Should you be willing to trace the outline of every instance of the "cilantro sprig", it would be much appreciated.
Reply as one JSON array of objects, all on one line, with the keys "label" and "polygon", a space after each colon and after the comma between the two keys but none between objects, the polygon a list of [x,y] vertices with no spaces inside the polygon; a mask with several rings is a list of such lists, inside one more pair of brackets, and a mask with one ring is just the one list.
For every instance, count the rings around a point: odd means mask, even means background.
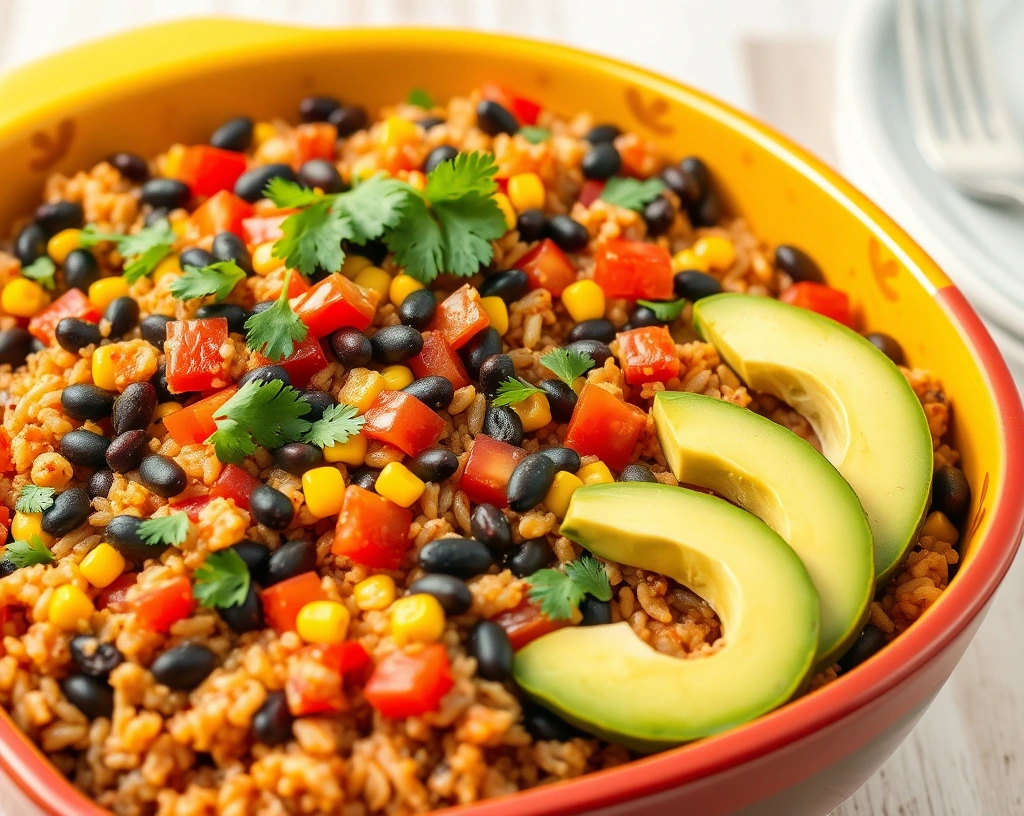
[{"label": "cilantro sprig", "polygon": [[179,512],[166,516],[151,518],[144,521],[139,525],[137,532],[140,538],[147,544],[153,546],[179,546],[186,540],[190,527],[190,521],[187,513]]},{"label": "cilantro sprig", "polygon": [[310,429],[312,423],[300,418],[311,410],[310,405],[302,399],[298,391],[277,380],[265,381],[252,381],[247,383],[219,408],[213,416],[217,429],[206,441],[214,445],[216,456],[221,462],[239,464],[245,457],[255,452],[257,445],[268,448],[276,448],[287,443],[300,440]]},{"label": "cilantro sprig", "polygon": [[51,487],[40,487],[33,484],[26,484],[19,492],[15,506],[15,511],[23,513],[38,513],[48,511],[54,503],[55,489]]},{"label": "cilantro sprig", "polygon": [[245,561],[231,548],[210,554],[204,562],[195,572],[195,582],[193,586],[193,595],[202,606],[213,608],[227,608],[239,606],[244,602],[250,589],[251,577]]},{"label": "cilantro sprig", "polygon": [[80,232],[80,242],[83,247],[91,247],[106,241],[115,243],[119,252],[126,260],[122,275],[132,284],[150,274],[162,260],[170,254],[177,236],[167,219],[160,219],[153,224],[134,234],[104,233],[97,230],[94,224],[87,224]]},{"label": "cilantro sprig", "polygon": [[260,353],[272,362],[277,362],[293,353],[296,344],[304,341],[308,334],[308,328],[291,307],[288,292],[292,270],[288,269],[285,274],[280,295],[273,305],[264,311],[250,316],[243,325],[246,331],[246,345],[250,350]]},{"label": "cilantro sprig", "polygon": [[16,540],[7,545],[2,558],[18,569],[39,564],[54,564],[56,560],[53,554],[46,546],[38,535],[33,535],[29,541]]},{"label": "cilantro sprig", "polygon": [[603,201],[622,208],[639,211],[661,194],[666,187],[660,179],[654,178],[639,180],[627,177],[613,177],[608,180],[599,197]]},{"label": "cilantro sprig", "polygon": [[543,393],[541,389],[519,378],[509,377],[500,383],[495,397],[492,402],[495,407],[508,406],[524,401],[534,394]]},{"label": "cilantro sprig", "polygon": [[419,107],[425,109],[433,108],[435,104],[429,93],[422,87],[412,88],[407,97],[407,104]]},{"label": "cilantro sprig", "polygon": [[530,586],[528,593],[530,599],[540,604],[542,612],[553,620],[564,620],[572,618],[579,605],[587,594],[601,601],[609,601],[613,594],[603,564],[591,555],[585,553],[577,559],[564,565],[564,572],[554,569],[543,569],[534,573],[527,579]]},{"label": "cilantro sprig", "polygon": [[522,136],[531,144],[538,144],[549,140],[552,134],[548,129],[537,126],[527,126],[520,127],[518,134]]},{"label": "cilantro sprig", "polygon": [[216,262],[204,267],[186,265],[183,275],[172,281],[169,288],[171,293],[176,299],[183,300],[196,299],[214,295],[218,301],[227,297],[238,283],[246,277],[246,273],[237,264],[234,260]]},{"label": "cilantro sprig", "polygon": [[326,408],[321,419],[315,421],[304,435],[303,441],[324,448],[337,444],[343,444],[360,431],[365,423],[365,417],[358,415],[357,407],[344,403],[340,403]]},{"label": "cilantro sprig", "polygon": [[652,301],[640,299],[637,303],[650,309],[659,320],[667,322],[674,321],[682,313],[687,301],[681,298],[673,301]]},{"label": "cilantro sprig", "polygon": [[22,268],[21,273],[23,277],[36,281],[47,290],[52,291],[55,287],[54,277],[56,270],[56,266],[53,260],[45,255],[40,257],[27,266]]},{"label": "cilantro sprig", "polygon": [[571,387],[578,378],[595,366],[595,361],[588,355],[575,349],[557,348],[539,357],[539,362],[551,371],[561,380]]}]

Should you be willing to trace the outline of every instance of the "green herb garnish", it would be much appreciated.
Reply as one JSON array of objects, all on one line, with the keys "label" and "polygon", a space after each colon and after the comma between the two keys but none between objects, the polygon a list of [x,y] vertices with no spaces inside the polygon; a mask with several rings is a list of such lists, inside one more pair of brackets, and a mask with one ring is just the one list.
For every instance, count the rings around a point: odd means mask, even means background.
[{"label": "green herb garnish", "polygon": [[32,263],[27,266],[22,268],[21,273],[23,277],[37,281],[42,286],[46,289],[52,291],[55,287],[54,277],[56,270],[56,266],[52,259],[46,256],[41,256]]},{"label": "green herb garnish", "polygon": [[325,411],[322,418],[314,422],[304,436],[302,441],[324,448],[337,444],[343,444],[348,441],[350,437],[358,433],[365,423],[365,418],[358,415],[358,409],[354,406],[343,403],[328,407]]},{"label": "green herb garnish", "polygon": [[236,607],[244,603],[249,591],[251,582],[249,570],[244,560],[232,549],[226,549],[210,554],[201,566],[195,570],[195,582],[193,586],[193,595],[202,606],[213,608],[225,608]]},{"label": "green herb garnish", "polygon": [[214,446],[217,457],[221,462],[239,464],[245,457],[255,452],[257,444],[270,449],[301,439],[310,429],[311,423],[300,418],[311,410],[309,404],[302,400],[298,391],[278,380],[248,382],[216,411],[214,418],[217,429],[206,441]]},{"label": "green herb garnish", "polygon": [[641,210],[663,192],[665,185],[660,179],[654,178],[639,180],[627,177],[611,177],[606,183],[599,197],[603,201],[616,206],[637,211]]},{"label": "green herb garnish", "polygon": [[507,406],[524,401],[534,394],[543,393],[541,389],[519,378],[508,377],[500,384],[497,393],[492,402],[495,407]]},{"label": "green herb garnish", "polygon": [[549,129],[537,126],[528,126],[521,126],[517,133],[522,136],[531,144],[538,144],[549,140],[552,135]]},{"label": "green herb garnish", "polygon": [[427,91],[420,87],[411,89],[407,97],[407,104],[416,106],[425,109],[433,108],[435,104],[433,100]]},{"label": "green herb garnish", "polygon": [[47,548],[38,535],[33,535],[30,541],[24,541],[16,540],[7,545],[4,551],[3,559],[19,569],[37,564],[48,564],[55,563],[55,558],[52,552]]},{"label": "green herb garnish", "polygon": [[179,300],[185,300],[201,298],[214,294],[217,300],[222,300],[229,295],[237,283],[245,278],[246,274],[233,259],[214,263],[204,267],[186,265],[183,275],[172,281],[169,288],[172,295]]},{"label": "green herb garnish", "polygon": [[38,513],[47,511],[54,503],[55,488],[49,487],[40,487],[33,484],[27,484],[20,490],[15,506],[15,511],[23,513]]},{"label": "green herb garnish", "polygon": [[555,374],[558,378],[571,387],[578,378],[595,366],[595,361],[588,355],[574,349],[556,348],[540,357],[539,362]]},{"label": "green herb garnish", "polygon": [[147,519],[140,524],[137,530],[139,537],[147,544],[153,546],[165,545],[170,546],[178,546],[186,540],[190,527],[190,519],[186,513],[180,512],[164,516]]},{"label": "green herb garnish", "polygon": [[288,295],[291,271],[289,268],[285,274],[280,295],[271,307],[248,318],[244,325],[246,332],[246,345],[250,350],[260,353],[272,362],[277,362],[293,353],[296,344],[305,340],[308,334],[308,328],[292,309]]},{"label": "green herb garnish", "polygon": [[650,309],[660,321],[672,322],[681,314],[686,304],[686,300],[681,298],[673,301],[661,301],[637,300],[637,303]]},{"label": "green herb garnish", "polygon": [[530,599],[540,604],[542,613],[553,620],[570,619],[586,595],[590,595],[601,601],[609,601],[613,594],[603,564],[587,553],[563,566],[564,572],[553,569],[543,569],[534,573],[527,579],[530,586],[528,593]]},{"label": "green herb garnish", "polygon": [[86,225],[80,232],[80,242],[83,247],[92,247],[101,242],[108,241],[115,243],[120,254],[128,261],[123,270],[123,275],[131,284],[150,274],[163,259],[169,255],[177,236],[167,219],[160,219],[155,223],[134,234],[101,233],[93,224]]}]

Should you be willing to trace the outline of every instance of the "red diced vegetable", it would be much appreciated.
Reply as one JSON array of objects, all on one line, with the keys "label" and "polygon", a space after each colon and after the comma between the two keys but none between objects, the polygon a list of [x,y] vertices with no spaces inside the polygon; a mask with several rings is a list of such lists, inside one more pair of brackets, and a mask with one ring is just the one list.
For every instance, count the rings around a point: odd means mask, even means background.
[{"label": "red diced vegetable", "polygon": [[506,630],[513,649],[517,650],[532,641],[544,635],[569,625],[569,620],[553,620],[544,614],[538,604],[532,601],[528,597],[524,597],[516,606],[498,614],[491,620]]},{"label": "red diced vegetable", "polygon": [[45,344],[50,345],[54,342],[54,332],[57,324],[66,317],[72,317],[97,324],[102,316],[82,291],[76,288],[71,288],[42,312],[30,319],[28,326],[28,330],[32,335]]},{"label": "red diced vegetable", "polygon": [[596,200],[600,197],[604,190],[606,184],[606,180],[590,179],[586,179],[582,185],[578,200],[581,205],[588,207]]},{"label": "red diced vegetable", "polygon": [[190,616],[196,605],[193,595],[191,582],[187,577],[181,576],[142,592],[128,603],[134,613],[137,621],[143,628],[158,632],[167,632],[173,624]]},{"label": "red diced vegetable", "polygon": [[365,423],[361,431],[365,436],[391,445],[413,457],[434,444],[439,438],[445,427],[444,421],[431,409],[415,397],[402,391],[384,389],[364,413]]},{"label": "red diced vegetable", "polygon": [[289,631],[295,631],[297,614],[307,603],[318,600],[326,600],[327,596],[321,585],[321,581],[316,572],[310,571],[285,580],[265,589],[261,593],[261,599],[267,624],[280,634]]},{"label": "red diced vegetable", "polygon": [[471,501],[479,503],[489,503],[503,508],[508,506],[506,492],[508,480],[518,464],[527,454],[522,448],[516,447],[483,434],[478,434],[475,439],[460,482],[460,487]]},{"label": "red diced vegetable", "polygon": [[261,484],[260,480],[252,476],[238,466],[228,463],[223,469],[211,488],[210,493],[211,498],[219,497],[232,499],[239,508],[249,510],[249,498],[253,490]]},{"label": "red diced vegetable", "polygon": [[587,384],[582,390],[570,421],[563,444],[581,455],[596,455],[610,467],[618,470],[623,468],[629,463],[632,452],[647,421],[646,411],[622,401],[597,385]]},{"label": "red diced vegetable", "polygon": [[183,512],[187,514],[190,520],[194,523],[198,523],[200,512],[209,504],[212,499],[211,493],[206,495],[196,496],[179,500],[171,500],[170,505],[175,512]]},{"label": "red diced vegetable", "polygon": [[11,455],[11,442],[9,432],[0,424],[0,473],[6,473],[16,471]]},{"label": "red diced vegetable", "polygon": [[667,300],[674,297],[672,264],[668,250],[656,244],[614,238],[602,244],[595,253],[594,279],[601,287],[607,296],[613,298]]},{"label": "red diced vegetable", "polygon": [[[287,268],[281,267],[270,272],[264,276],[265,287],[263,292],[264,300],[276,300],[280,295],[285,276],[288,272]],[[295,299],[309,291],[310,286],[298,272],[292,270],[288,278],[288,298]]]},{"label": "red diced vegetable", "polygon": [[252,215],[253,209],[250,204],[227,190],[223,190],[216,193],[191,214],[189,221],[189,235],[197,239],[203,237],[214,236],[222,232],[230,232],[243,237],[243,221]]},{"label": "red diced vegetable", "polygon": [[204,443],[216,430],[216,424],[213,417],[217,410],[238,390],[234,387],[230,387],[184,407],[164,417],[163,423],[172,439],[182,445]]},{"label": "red diced vegetable", "polygon": [[[282,237],[281,224],[291,215],[298,211],[293,209],[276,211],[273,215],[257,216],[246,218],[242,221],[242,239],[249,245],[256,245],[270,241],[275,241]],[[293,278],[301,277],[293,274]]]},{"label": "red diced vegetable", "polygon": [[666,327],[660,326],[646,326],[617,334],[619,350],[617,355],[628,384],[636,384],[657,381],[663,383],[678,375],[680,368],[680,362],[676,353],[674,340]]},{"label": "red diced vegetable", "polygon": [[109,609],[113,612],[120,613],[129,611],[127,596],[129,590],[137,583],[138,573],[132,572],[126,572],[119,576],[110,584],[100,592],[96,600],[96,607],[100,610]]},{"label": "red diced vegetable", "polygon": [[173,321],[167,325],[167,338],[165,342],[166,374],[169,389],[173,394],[222,388],[230,382],[229,363],[224,354],[224,348],[228,341],[228,326],[226,317]]},{"label": "red diced vegetable", "polygon": [[376,297],[339,273],[334,273],[316,284],[305,294],[291,302],[292,308],[309,328],[311,336],[319,338],[345,326],[365,330],[372,322],[376,307]]},{"label": "red diced vegetable", "polygon": [[294,165],[297,170],[304,163],[312,159],[320,159],[333,160],[336,154],[337,130],[334,125],[323,122],[314,122],[299,124],[292,132],[292,138],[295,154]]},{"label": "red diced vegetable", "polygon": [[342,510],[338,515],[332,552],[366,566],[382,569],[396,569],[401,566],[404,556],[410,545],[409,536],[412,514],[408,509],[402,508],[385,498],[355,485],[346,487]]},{"label": "red diced vegetable", "polygon": [[486,328],[489,324],[489,319],[480,302],[480,295],[476,288],[466,284],[449,296],[438,306],[430,329],[441,333],[453,349],[458,349],[465,345],[474,335]]},{"label": "red diced vegetable", "polygon": [[417,378],[433,375],[443,376],[450,381],[455,389],[463,388],[471,382],[462,361],[441,333],[428,331],[423,333],[423,347],[420,353],[406,362]]},{"label": "red diced vegetable", "polygon": [[807,281],[802,281],[794,284],[782,292],[779,299],[786,303],[808,309],[852,328],[853,324],[849,297],[846,293],[823,284]]},{"label": "red diced vegetable", "polygon": [[0,505],[0,540],[6,541],[10,526],[11,517],[9,508],[4,505]]},{"label": "red diced vegetable", "polygon": [[434,642],[414,654],[398,651],[392,652],[377,664],[364,689],[364,695],[367,701],[386,718],[402,718],[419,715],[438,709],[441,700],[453,685],[449,661],[445,646]]},{"label": "red diced vegetable", "polygon": [[[288,373],[293,386],[299,388],[305,387],[313,376],[327,366],[327,359],[316,337],[310,333],[303,341],[295,345],[292,354],[274,363],[285,369]],[[260,365],[270,364],[270,360],[261,354],[254,354]]]},{"label": "red diced vegetable", "polygon": [[193,195],[207,197],[221,191],[233,189],[236,181],[246,171],[246,159],[243,153],[225,150],[206,145],[197,145],[186,148],[180,162],[177,174],[178,178],[190,187]]},{"label": "red diced vegetable", "polygon": [[522,125],[535,125],[540,112],[542,108],[540,104],[528,98],[518,96],[508,89],[492,83],[485,83],[481,88],[482,98],[499,103],[517,118]]},{"label": "red diced vegetable", "polygon": [[370,662],[370,657],[365,648],[357,641],[348,641],[340,643],[322,646],[318,645],[304,647],[289,665],[286,692],[289,708],[294,717],[325,713],[336,713],[347,710],[348,705],[344,690],[344,681],[347,676],[362,671]]},{"label": "red diced vegetable", "polygon": [[530,289],[545,288],[555,297],[559,297],[565,288],[576,280],[577,272],[570,260],[551,239],[545,239],[521,259],[517,265],[528,275]]}]

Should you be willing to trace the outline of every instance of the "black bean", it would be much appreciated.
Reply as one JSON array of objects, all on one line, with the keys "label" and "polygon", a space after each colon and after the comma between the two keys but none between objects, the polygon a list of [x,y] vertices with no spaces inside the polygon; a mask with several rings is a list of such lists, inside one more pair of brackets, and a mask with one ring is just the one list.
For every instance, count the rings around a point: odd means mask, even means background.
[{"label": "black bean", "polygon": [[540,454],[552,460],[555,464],[558,471],[564,471],[575,474],[581,468],[581,462],[579,454],[571,448],[559,447],[550,447],[539,451]]},{"label": "black bean", "polygon": [[572,388],[561,380],[549,379],[541,382],[538,386],[545,392],[552,415],[555,420],[561,422],[566,422],[571,418],[577,402],[577,394]]},{"label": "black bean", "polygon": [[620,482],[642,482],[655,483],[658,481],[653,472],[648,466],[639,463],[635,463],[626,466],[620,473],[617,479]]},{"label": "black bean", "polygon": [[545,236],[549,238],[561,249],[566,252],[575,252],[584,249],[589,241],[589,234],[584,226],[567,215],[556,215],[547,220],[544,231]]},{"label": "black bean", "polygon": [[112,414],[112,428],[115,434],[122,434],[128,431],[137,430],[145,430],[152,421],[157,404],[157,393],[155,387],[147,382],[130,383],[114,402]]},{"label": "black bean", "polygon": [[372,347],[369,339],[360,331],[350,328],[341,328],[330,335],[329,341],[331,348],[338,360],[345,368],[350,369],[367,366],[372,360]]},{"label": "black bean", "polygon": [[555,740],[565,742],[570,740],[580,734],[576,729],[553,713],[535,704],[529,703],[523,706],[523,716],[524,726],[528,733],[537,741]]},{"label": "black bean", "polygon": [[525,541],[512,547],[506,554],[502,565],[511,571],[513,575],[520,578],[527,577],[551,564],[555,559],[554,552],[545,538],[538,538]]},{"label": "black bean", "polygon": [[939,510],[952,520],[956,521],[963,518],[970,506],[971,498],[971,488],[966,478],[960,469],[946,464],[936,470],[933,479],[933,508]]},{"label": "black bean", "polygon": [[9,576],[16,572],[19,567],[10,561],[6,553],[2,556],[0,556],[0,578]]},{"label": "black bean", "polygon": [[115,403],[114,395],[92,384],[82,383],[75,383],[65,387],[61,394],[61,404],[64,411],[68,416],[74,419],[95,421],[110,417]]},{"label": "black bean", "polygon": [[155,208],[163,208],[171,210],[183,207],[188,203],[191,197],[190,188],[182,182],[174,179],[164,178],[156,178],[145,182],[141,191],[141,199],[143,203]]},{"label": "black bean", "polygon": [[613,356],[607,344],[592,340],[579,340],[568,344],[565,349],[576,351],[589,357],[594,360],[596,368],[603,367],[604,363]]},{"label": "black bean", "polygon": [[272,691],[267,694],[265,701],[252,718],[252,731],[255,739],[259,742],[269,746],[274,746],[286,743],[291,739],[294,719],[289,709],[285,691]]},{"label": "black bean", "polygon": [[486,396],[492,398],[497,395],[500,385],[509,378],[514,378],[516,374],[513,362],[510,356],[505,354],[495,354],[483,362],[478,373],[479,382]]},{"label": "black bean", "polygon": [[283,386],[290,386],[291,382],[288,372],[281,366],[272,364],[257,367],[246,373],[238,382],[239,388],[250,382],[270,382],[276,380],[280,380]]},{"label": "black bean", "polygon": [[176,393],[171,393],[166,375],[166,364],[162,363],[158,366],[156,374],[148,381],[153,385],[156,390],[158,398],[158,402],[165,402],[174,401],[182,403],[186,402],[192,392]]},{"label": "black bean", "polygon": [[274,465],[296,476],[302,476],[306,471],[324,464],[323,452],[319,447],[307,443],[293,442],[276,449],[273,453]]},{"label": "black bean", "polygon": [[674,277],[674,291],[677,296],[693,302],[722,292],[721,285],[717,278],[703,272],[695,270],[685,270],[677,273]]},{"label": "black bean", "polygon": [[113,643],[98,641],[95,637],[87,635],[79,635],[72,638],[70,645],[70,652],[76,668],[84,674],[94,677],[106,677],[115,668],[123,662],[123,656]]},{"label": "black bean", "polygon": [[23,268],[29,266],[35,261],[47,254],[47,246],[48,236],[41,226],[35,223],[30,223],[20,231],[15,241],[15,254],[18,258]]},{"label": "black bean", "polygon": [[218,318],[222,317],[227,320],[229,333],[245,334],[245,323],[250,314],[240,305],[227,303],[213,303],[201,306],[196,311],[195,316],[200,319],[207,318]]},{"label": "black bean", "polygon": [[886,645],[887,640],[884,631],[869,623],[863,629],[856,640],[846,653],[837,661],[842,671],[846,672],[851,670],[872,656]]},{"label": "black bean", "polygon": [[80,487],[74,487],[66,490],[56,495],[50,508],[42,514],[41,525],[44,532],[56,537],[66,535],[83,524],[91,513],[91,500],[87,491]]},{"label": "black bean", "polygon": [[697,227],[708,227],[717,225],[721,219],[724,207],[720,196],[716,189],[710,189],[698,205],[689,213],[692,224]]},{"label": "black bean", "polygon": [[102,468],[106,466],[105,454],[110,442],[106,437],[92,431],[84,429],[75,429],[65,434],[60,441],[60,454],[72,464],[96,468]]},{"label": "black bean", "polygon": [[95,257],[89,249],[83,248],[77,248],[68,253],[63,263],[65,282],[68,288],[76,288],[84,292],[99,278],[100,269]]},{"label": "black bean", "polygon": [[482,366],[488,359],[502,352],[502,345],[501,336],[495,328],[489,326],[472,337],[461,351],[468,373],[475,379],[479,378]]},{"label": "black bean", "polygon": [[112,518],[107,525],[103,538],[113,546],[124,557],[139,565],[149,559],[158,558],[167,547],[160,545],[149,545],[138,535],[138,529],[144,520],[134,516],[126,515],[119,515]]},{"label": "black bean", "polygon": [[476,113],[477,125],[479,129],[491,136],[495,136],[502,133],[513,134],[519,130],[519,125],[514,115],[501,105],[491,100],[482,100],[477,104]]},{"label": "black bean", "polygon": [[655,310],[641,304],[637,304],[630,313],[629,322],[631,328],[650,327],[662,326],[666,325],[666,321],[661,320],[654,311]]},{"label": "black bean", "polygon": [[146,160],[139,155],[127,152],[118,152],[108,158],[108,162],[125,178],[136,183],[145,182],[149,176],[149,169]]},{"label": "black bean", "polygon": [[350,473],[350,483],[368,491],[374,491],[377,479],[382,471],[367,466],[363,466],[358,468]]},{"label": "black bean", "polygon": [[380,266],[383,262],[389,251],[388,246],[380,239],[369,241],[364,244],[351,247],[353,254],[367,258],[375,266]]},{"label": "black bean", "polygon": [[541,209],[529,209],[520,213],[517,219],[516,227],[522,241],[528,243],[540,240],[543,236],[547,218]]},{"label": "black bean", "polygon": [[179,259],[179,263],[183,268],[187,266],[193,266],[199,268],[204,268],[214,263],[214,259],[211,253],[199,247],[189,247],[182,252]]},{"label": "black bean", "polygon": [[272,300],[262,301],[255,304],[250,312],[250,316],[259,314],[271,308],[277,301]]},{"label": "black bean", "polygon": [[518,464],[509,479],[507,487],[507,495],[510,508],[517,512],[525,512],[531,510],[542,502],[551,485],[558,468],[550,458],[538,453],[529,455]]},{"label": "black bean", "polygon": [[265,586],[270,586],[304,573],[314,571],[317,565],[317,549],[313,542],[300,539],[296,539],[287,542],[271,554],[266,571]]},{"label": "black bean", "polygon": [[683,206],[688,209],[697,205],[700,201],[704,193],[699,181],[693,174],[678,166],[668,166],[660,173],[659,177],[666,185],[680,200]]},{"label": "black bean", "polygon": [[65,350],[73,353],[77,353],[87,346],[99,344],[102,338],[97,324],[72,317],[65,317],[58,322],[54,332],[57,343]]},{"label": "black bean", "polygon": [[101,469],[94,472],[90,478],[88,484],[88,491],[91,498],[107,498],[109,492],[113,485],[114,475],[112,471],[108,469]]},{"label": "black bean", "polygon": [[511,676],[513,660],[513,649],[506,630],[498,624],[488,620],[482,620],[477,623],[470,632],[467,646],[469,654],[477,660],[477,675],[488,680],[503,682]]},{"label": "black bean", "polygon": [[567,338],[570,343],[581,340],[588,340],[597,341],[603,344],[611,343],[615,338],[617,332],[615,326],[609,321],[602,318],[596,318],[579,322],[570,330]]},{"label": "black bean", "polygon": [[445,448],[435,447],[423,451],[405,463],[409,470],[418,478],[425,482],[440,483],[455,473],[458,468],[459,462],[455,454]]},{"label": "black bean", "polygon": [[106,452],[106,461],[112,471],[118,473],[126,473],[139,467],[143,459],[148,452],[148,434],[143,430],[132,430],[122,433],[113,439]]},{"label": "black bean", "polygon": [[327,159],[310,159],[301,165],[298,172],[298,179],[299,183],[309,188],[318,188],[326,194],[333,194],[343,192],[347,187],[335,164]]},{"label": "black bean", "polygon": [[210,145],[225,150],[237,152],[245,152],[251,146],[254,129],[254,123],[252,119],[246,116],[238,116],[228,120],[213,132],[209,141]]},{"label": "black bean", "polygon": [[301,99],[299,106],[299,112],[303,122],[310,122],[327,121],[330,115],[342,105],[335,97],[319,95],[312,95]]},{"label": "black bean", "polygon": [[581,163],[581,169],[585,177],[591,179],[603,180],[617,174],[622,166],[621,158],[614,145],[608,142],[594,144],[584,156]]},{"label": "black bean", "polygon": [[183,468],[171,458],[160,454],[153,454],[144,458],[139,467],[139,476],[142,483],[152,492],[164,498],[169,498],[180,494],[185,488],[187,484],[187,476]]},{"label": "black bean", "polygon": [[271,550],[265,544],[248,539],[244,539],[230,548],[246,563],[251,577],[258,583],[263,584],[268,569],[271,556]]},{"label": "black bean", "polygon": [[174,322],[174,319],[165,315],[154,314],[150,315],[143,319],[140,325],[140,330],[142,338],[152,345],[162,350],[167,336],[167,327],[169,323]]},{"label": "black bean", "polygon": [[167,219],[169,215],[169,209],[161,206],[160,208],[152,209],[144,215],[144,226],[148,227],[157,225],[159,222]]},{"label": "black bean", "polygon": [[36,210],[34,220],[50,237],[66,229],[80,229],[84,224],[84,210],[80,203],[61,200],[56,202],[42,204]]},{"label": "black bean", "polygon": [[454,388],[451,382],[445,377],[434,375],[430,375],[416,380],[403,390],[434,410],[443,410],[448,408],[454,398]]},{"label": "black bean", "polygon": [[114,299],[108,306],[103,316],[110,324],[109,338],[113,340],[119,339],[132,330],[138,324],[140,309],[138,302],[134,298],[127,296]]},{"label": "black bean", "polygon": [[294,507],[286,495],[280,491],[266,484],[261,484],[253,490],[249,498],[250,510],[255,521],[272,529],[285,529],[291,522],[294,516]]},{"label": "black bean", "polygon": [[367,128],[369,124],[369,118],[367,112],[362,106],[340,106],[330,113],[328,121],[336,127],[338,136],[342,138],[347,137],[360,130]]},{"label": "black bean", "polygon": [[430,542],[421,549],[418,556],[418,564],[425,572],[452,575],[465,580],[487,572],[494,563],[491,553],[483,543],[472,539],[460,538],[442,538]]},{"label": "black bean", "polygon": [[621,134],[620,128],[616,124],[607,123],[594,126],[584,137],[586,141],[593,145],[613,142],[615,138]]},{"label": "black bean", "polygon": [[175,690],[190,691],[196,688],[213,672],[217,664],[217,657],[209,648],[197,643],[187,642],[164,652],[153,661],[150,670],[155,680],[159,683]]},{"label": "black bean", "polygon": [[33,337],[26,329],[19,327],[13,327],[0,332],[0,365],[8,364],[15,368],[24,364],[31,349]]},{"label": "black bean", "polygon": [[376,332],[370,340],[374,360],[380,364],[387,365],[400,363],[418,354],[423,349],[423,337],[419,330],[408,325],[386,326]]},{"label": "black bean", "polygon": [[337,403],[333,396],[327,392],[313,389],[307,389],[299,392],[299,398],[309,406],[309,411],[301,417],[308,422],[315,422],[321,419],[327,409],[336,405]]},{"label": "black bean", "polygon": [[582,619],[580,625],[587,626],[608,624],[612,622],[610,602],[605,601],[601,601],[587,594],[580,603],[579,608],[582,615]]},{"label": "black bean", "polygon": [[433,320],[436,310],[436,301],[432,291],[428,289],[414,291],[406,296],[397,310],[399,318],[403,324],[421,331],[426,329]]},{"label": "black bean", "polygon": [[281,178],[293,182],[298,181],[295,172],[289,165],[280,163],[274,163],[256,167],[242,174],[234,184],[234,193],[244,200],[253,203],[264,198],[264,191],[268,182],[273,178]]},{"label": "black bean", "polygon": [[512,532],[508,520],[502,511],[494,505],[488,504],[481,504],[474,508],[471,518],[471,529],[474,537],[485,545],[497,558],[512,546]]},{"label": "black bean", "polygon": [[413,583],[409,588],[409,594],[425,594],[433,596],[437,600],[448,615],[458,615],[466,612],[471,608],[473,601],[472,593],[464,581],[454,576],[440,573],[426,575]]},{"label": "black bean", "polygon": [[437,116],[427,116],[417,121],[417,124],[426,131],[428,131],[434,127],[446,123],[446,120]]},{"label": "black bean", "polygon": [[893,362],[898,365],[905,365],[906,359],[901,346],[895,339],[888,335],[880,332],[865,334],[865,338],[880,350]]},{"label": "black bean", "polygon": [[61,681],[61,690],[68,701],[90,720],[101,718],[110,718],[114,710],[114,693],[112,688],[104,679],[84,674],[73,674]]},{"label": "black bean", "polygon": [[211,254],[216,261],[234,261],[238,267],[247,274],[252,273],[251,257],[244,241],[232,232],[225,231],[217,234],[214,239],[211,248]]},{"label": "black bean", "polygon": [[814,259],[798,247],[785,244],[777,246],[775,253],[775,264],[778,269],[786,273],[795,281],[808,281],[820,283],[825,283],[825,278],[820,268]]},{"label": "black bean", "polygon": [[252,631],[257,631],[264,628],[264,613],[262,603],[254,587],[250,584],[246,597],[241,604],[231,607],[223,607],[219,609],[220,614],[225,623],[235,632],[239,634]]},{"label": "black bean", "polygon": [[441,164],[446,161],[452,161],[459,153],[458,149],[449,145],[443,144],[436,147],[428,153],[423,165],[423,172],[429,174]]},{"label": "black bean", "polygon": [[508,269],[491,274],[479,285],[479,293],[481,297],[489,297],[494,296],[501,297],[508,305],[526,295],[529,288],[529,281],[525,272],[519,269]]},{"label": "black bean", "polygon": [[498,440],[517,447],[522,444],[524,433],[522,422],[517,413],[508,406],[497,406],[491,405],[486,408],[482,432],[486,435]]},{"label": "black bean", "polygon": [[663,196],[659,196],[645,206],[642,212],[642,216],[645,222],[649,236],[654,237],[662,235],[670,229],[675,219],[675,210],[671,202]]}]

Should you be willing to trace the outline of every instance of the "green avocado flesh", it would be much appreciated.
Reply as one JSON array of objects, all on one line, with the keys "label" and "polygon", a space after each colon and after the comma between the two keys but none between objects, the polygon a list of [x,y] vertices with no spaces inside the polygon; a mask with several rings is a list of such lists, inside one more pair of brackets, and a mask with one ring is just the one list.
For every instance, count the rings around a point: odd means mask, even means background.
[{"label": "green avocado flesh", "polygon": [[929,427],[919,399],[896,365],[867,340],[851,330],[816,313],[769,298],[725,293],[697,301],[693,311],[694,326],[704,339],[714,345],[724,360],[751,389],[777,396],[807,418],[817,434],[825,456],[853,488],[867,514],[874,538],[876,583],[882,584],[895,572],[914,543],[929,501],[934,460]]},{"label": "green avocado flesh", "polygon": [[639,751],[656,750],[723,731],[770,711],[790,699],[802,686],[815,658],[819,628],[818,597],[805,567],[790,547],[761,520],[721,499],[687,489],[651,483],[613,483],[580,487],[574,494],[560,532],[602,558],[668,575],[705,598],[721,618],[723,638],[709,655],[680,660],[646,646],[627,623],[564,628],[533,641],[515,654],[514,680],[532,698],[583,729]]},{"label": "green avocado flesh", "polygon": [[661,392],[656,396],[653,411],[657,433],[670,468],[680,482],[708,488],[757,516],[787,541],[806,566],[820,597],[821,630],[816,663],[823,668],[831,665],[856,638],[866,618],[874,589],[873,545],[871,531],[856,494],[834,467],[806,441],[782,426],[747,409],[706,396],[682,392]]}]

